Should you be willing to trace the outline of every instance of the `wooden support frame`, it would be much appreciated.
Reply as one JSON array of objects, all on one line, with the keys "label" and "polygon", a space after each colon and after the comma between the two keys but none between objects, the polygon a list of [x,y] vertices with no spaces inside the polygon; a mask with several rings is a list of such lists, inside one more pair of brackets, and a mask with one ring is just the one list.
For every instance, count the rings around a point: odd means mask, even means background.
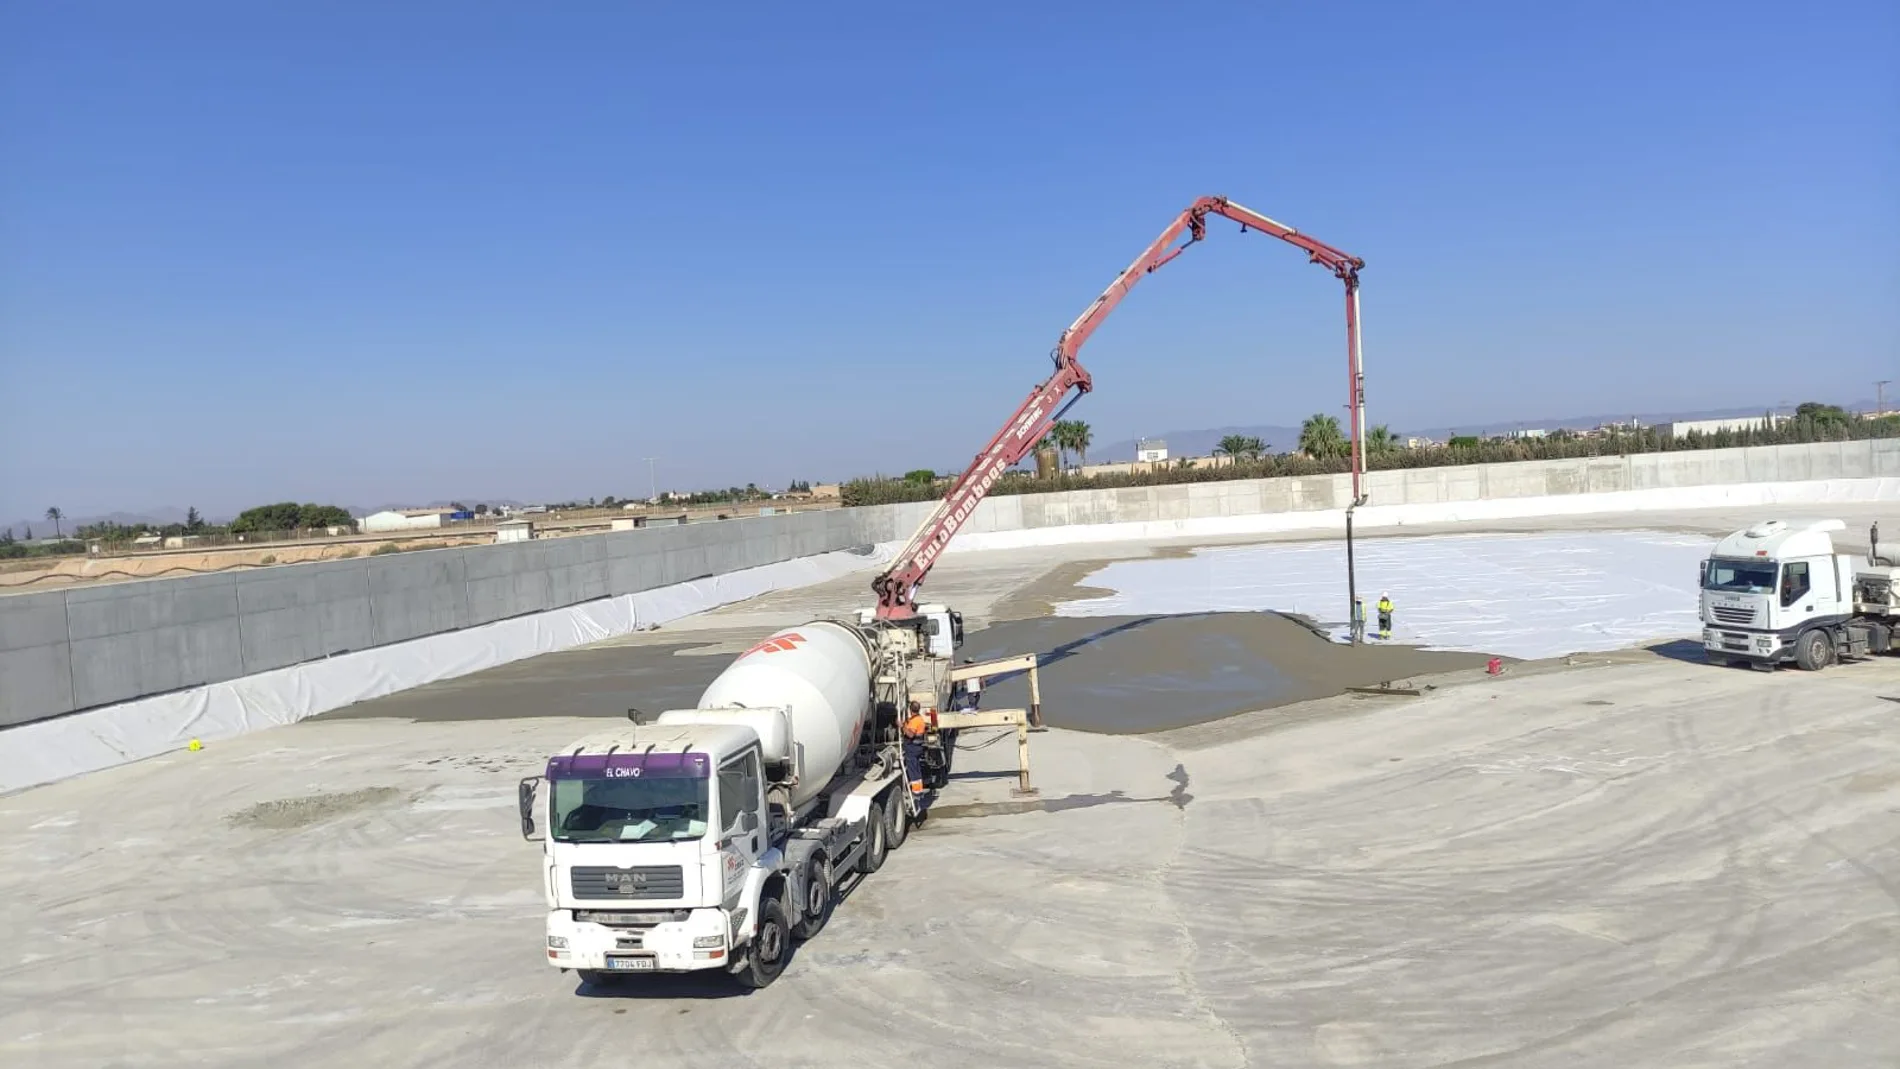
[{"label": "wooden support frame", "polygon": [[1031,653],[991,661],[957,666],[951,670],[949,677],[951,683],[975,679],[981,682],[990,677],[1015,672],[1027,672],[1031,706],[1027,709],[1028,727],[1039,731],[1045,728],[1042,717],[1038,668],[1038,655]]},{"label": "wooden support frame", "polygon": [[1018,745],[1019,783],[1015,792],[1019,795],[1036,795],[1038,791],[1031,783],[1029,749],[1030,715],[1024,708],[959,712],[938,711],[935,718],[938,730],[1001,727],[1015,726]]}]

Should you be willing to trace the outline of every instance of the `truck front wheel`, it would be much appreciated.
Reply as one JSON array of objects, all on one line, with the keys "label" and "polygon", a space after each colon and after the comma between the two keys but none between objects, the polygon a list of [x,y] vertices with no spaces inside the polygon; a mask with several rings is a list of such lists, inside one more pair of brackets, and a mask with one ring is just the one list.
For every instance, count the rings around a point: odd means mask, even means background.
[{"label": "truck front wheel", "polygon": [[1795,657],[1798,667],[1807,671],[1817,671],[1828,665],[1833,659],[1833,644],[1825,632],[1817,628],[1806,632],[1797,639]]},{"label": "truck front wheel", "polygon": [[789,934],[783,909],[777,898],[768,898],[761,902],[756,929],[748,946],[746,963],[735,975],[741,986],[755,991],[768,986],[782,973],[789,944]]}]

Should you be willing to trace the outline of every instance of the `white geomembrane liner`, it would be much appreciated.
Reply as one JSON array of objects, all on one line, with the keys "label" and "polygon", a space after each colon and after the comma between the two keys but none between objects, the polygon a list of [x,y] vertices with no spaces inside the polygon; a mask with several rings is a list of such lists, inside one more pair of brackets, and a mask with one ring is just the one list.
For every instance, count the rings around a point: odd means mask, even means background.
[{"label": "white geomembrane liner", "polygon": [[[193,738],[214,740],[299,720],[345,705],[625,633],[773,591],[814,584],[887,562],[900,546],[889,542],[866,554],[833,552],[438,635],[5,729],[0,735],[0,793],[177,750]],[[1526,656],[1608,648],[1695,632],[1694,568],[1709,541],[1615,533],[1559,536],[1475,536],[1365,541],[1357,557],[1363,572],[1368,607],[1389,587],[1398,607],[1395,641]],[[1336,543],[1247,547],[1237,552],[1276,556],[1272,568],[1216,556],[1112,566],[1089,581],[1092,585],[1129,584],[1116,598],[1063,605],[1062,615],[1245,608],[1285,608],[1328,620],[1344,620],[1343,549]],[[1360,529],[1512,518],[1721,507],[1764,507],[1900,500],[1900,478],[1866,478],[1710,486],[1360,508],[1355,517]],[[1331,509],[963,533],[946,553],[1060,544],[1221,536],[1304,530],[1323,536],[1343,528],[1343,511]],[[1125,570],[1170,564],[1188,568],[1166,582]],[[1216,584],[1210,571],[1216,558],[1227,571]]]},{"label": "white geomembrane liner", "polygon": [[[1355,570],[1371,636],[1377,628],[1376,604],[1382,593],[1390,593],[1395,609],[1392,642],[1443,650],[1483,652],[1529,659],[1608,650],[1698,634],[1698,568],[1715,543],[1707,537],[1640,532],[1578,532],[1522,535],[1490,534],[1363,539],[1355,542]],[[1115,562],[1083,579],[1081,585],[1115,590],[1110,596],[1060,604],[1056,611],[1063,616],[1108,616],[1275,610],[1299,613],[1330,625],[1336,640],[1345,640],[1347,587],[1343,541],[1206,548],[1184,558]]]},{"label": "white geomembrane liner", "polygon": [[177,750],[194,738],[209,742],[296,721],[358,702],[490,668],[531,656],[576,647],[774,591],[816,584],[889,562],[897,546],[881,544],[868,554],[840,550],[365,650],[169,694],[145,698],[6,729],[0,752],[0,792],[41,784]]}]

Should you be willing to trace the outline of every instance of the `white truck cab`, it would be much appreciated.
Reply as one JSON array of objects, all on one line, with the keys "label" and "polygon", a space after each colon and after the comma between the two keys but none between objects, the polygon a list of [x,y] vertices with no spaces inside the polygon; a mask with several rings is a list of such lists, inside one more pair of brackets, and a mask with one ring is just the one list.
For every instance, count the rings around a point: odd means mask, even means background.
[{"label": "white truck cab", "polygon": [[545,818],[544,887],[548,908],[547,953],[550,965],[578,970],[586,977],[617,971],[685,971],[727,967],[730,950],[753,934],[752,920],[735,909],[747,886],[770,867],[760,738],[744,725],[655,725],[633,733],[618,731],[587,739],[548,759],[545,781],[546,805],[535,806],[524,796],[524,824],[537,809]]},{"label": "white truck cab", "polygon": [[[1705,655],[1713,662],[1769,669],[1787,661],[1813,671],[1843,658],[1887,651],[1893,635],[1888,614],[1886,573],[1892,570],[1834,550],[1832,533],[1846,529],[1842,520],[1832,519],[1793,523],[1770,519],[1722,538],[1702,567],[1700,605]],[[1867,595],[1877,582],[1881,596],[1877,603]]]}]

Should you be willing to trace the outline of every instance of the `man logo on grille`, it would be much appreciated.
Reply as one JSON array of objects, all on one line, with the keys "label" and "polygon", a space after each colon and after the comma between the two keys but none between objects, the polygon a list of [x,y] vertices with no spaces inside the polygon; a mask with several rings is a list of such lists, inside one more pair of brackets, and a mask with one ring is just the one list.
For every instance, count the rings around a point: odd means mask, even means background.
[{"label": "man logo on grille", "polygon": [[645,873],[627,872],[625,873],[606,873],[606,882],[609,888],[624,894],[632,894],[644,889],[649,881]]}]

